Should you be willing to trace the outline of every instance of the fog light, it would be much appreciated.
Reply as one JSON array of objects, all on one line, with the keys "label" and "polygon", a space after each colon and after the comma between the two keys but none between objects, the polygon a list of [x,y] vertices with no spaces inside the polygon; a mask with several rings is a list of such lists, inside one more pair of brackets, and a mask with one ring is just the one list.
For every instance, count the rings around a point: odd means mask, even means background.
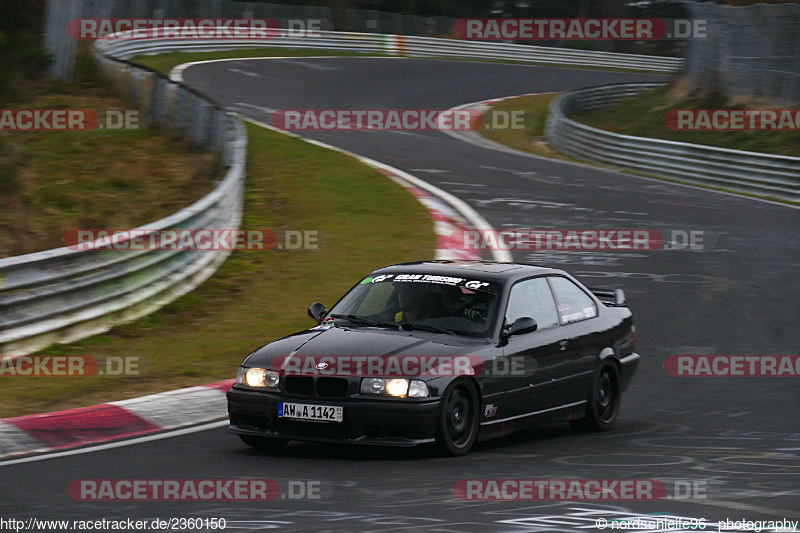
[{"label": "fog light", "polygon": [[385,393],[386,387],[385,380],[381,378],[364,378],[361,383],[360,390],[361,394],[368,394],[381,395]]}]

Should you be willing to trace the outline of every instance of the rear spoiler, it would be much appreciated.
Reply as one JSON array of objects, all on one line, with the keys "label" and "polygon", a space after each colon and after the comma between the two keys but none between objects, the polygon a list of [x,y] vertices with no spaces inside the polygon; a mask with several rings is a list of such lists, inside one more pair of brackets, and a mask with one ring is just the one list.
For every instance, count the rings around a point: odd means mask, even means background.
[{"label": "rear spoiler", "polygon": [[626,299],[623,289],[618,289],[590,288],[588,289],[604,304],[608,306],[623,307],[626,305]]}]

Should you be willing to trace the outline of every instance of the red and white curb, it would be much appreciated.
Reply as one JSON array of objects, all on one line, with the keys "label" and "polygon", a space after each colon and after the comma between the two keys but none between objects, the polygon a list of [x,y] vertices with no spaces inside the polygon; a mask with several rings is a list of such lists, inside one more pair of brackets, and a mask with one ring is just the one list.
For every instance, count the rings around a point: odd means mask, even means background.
[{"label": "red and white curb", "polygon": [[461,245],[454,243],[451,237],[455,232],[462,234],[466,228],[458,215],[447,204],[423,191],[412,186],[407,186],[408,190],[428,209],[434,222],[434,231],[437,237],[435,259],[442,260],[474,260],[481,259],[479,251],[466,249]]},{"label": "red and white curb", "polygon": [[378,171],[389,177],[407,189],[429,212],[434,224],[434,232],[437,239],[434,259],[441,260],[481,260],[480,251],[466,249],[450,237],[457,231],[462,232],[468,227],[462,216],[449,205],[437,197],[430,194],[426,191],[409,183],[400,176],[380,167]]},{"label": "red and white curb", "polygon": [[231,379],[207,385],[187,388],[126,400],[112,402],[88,407],[48,413],[0,419],[0,459],[77,447],[111,440],[138,436],[220,420],[227,416],[227,406],[225,393],[235,381]]}]

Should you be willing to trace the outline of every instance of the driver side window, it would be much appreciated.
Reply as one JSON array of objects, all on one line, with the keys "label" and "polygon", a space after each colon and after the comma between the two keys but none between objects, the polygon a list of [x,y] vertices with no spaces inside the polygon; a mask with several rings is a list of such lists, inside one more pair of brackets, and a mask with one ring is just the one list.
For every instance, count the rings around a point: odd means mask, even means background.
[{"label": "driver side window", "polygon": [[394,288],[391,283],[379,283],[370,290],[359,304],[354,313],[363,316],[374,316],[381,312],[388,305],[390,296],[392,295]]},{"label": "driver side window", "polygon": [[505,317],[505,324],[510,325],[517,319],[521,317],[530,317],[536,320],[539,330],[559,325],[557,310],[550,288],[545,278],[535,278],[516,283],[511,290]]}]

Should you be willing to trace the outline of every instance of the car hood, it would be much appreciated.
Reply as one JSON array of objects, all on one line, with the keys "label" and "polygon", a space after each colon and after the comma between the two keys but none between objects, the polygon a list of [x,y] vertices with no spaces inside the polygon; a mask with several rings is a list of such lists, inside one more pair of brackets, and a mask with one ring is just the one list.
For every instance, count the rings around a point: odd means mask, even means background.
[{"label": "car hood", "polygon": [[366,328],[332,327],[324,330],[309,330],[285,337],[261,347],[249,356],[244,364],[248,366],[270,367],[276,358],[284,358],[291,355],[308,356],[377,356],[384,357],[398,355],[439,356],[459,355],[487,342],[483,340],[417,332],[412,332]]}]

